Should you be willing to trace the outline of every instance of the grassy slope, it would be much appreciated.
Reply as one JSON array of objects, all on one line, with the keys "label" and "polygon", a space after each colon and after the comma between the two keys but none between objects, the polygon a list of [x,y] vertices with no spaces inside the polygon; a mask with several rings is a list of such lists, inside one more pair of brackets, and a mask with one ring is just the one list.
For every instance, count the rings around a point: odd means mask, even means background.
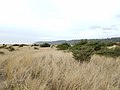
[{"label": "grassy slope", "polygon": [[0,90],[120,90],[120,59],[115,60],[111,58],[107,58],[94,55],[90,63],[85,63],[81,64],[74,60],[72,57],[71,53],[65,53],[61,51],[58,51],[54,49],[46,48],[38,50],[34,50],[33,48],[25,47],[23,47],[16,51],[12,52],[6,52],[6,55],[0,55]]}]

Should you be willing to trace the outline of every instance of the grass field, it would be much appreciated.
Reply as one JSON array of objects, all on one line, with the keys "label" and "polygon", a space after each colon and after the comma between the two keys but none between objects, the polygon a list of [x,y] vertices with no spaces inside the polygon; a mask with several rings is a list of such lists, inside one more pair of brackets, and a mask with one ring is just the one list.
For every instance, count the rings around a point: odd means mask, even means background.
[{"label": "grass field", "polygon": [[111,58],[107,58],[95,55],[94,55],[89,63],[85,63],[81,64],[72,58],[73,57],[71,53],[55,50],[57,49],[45,48],[41,48],[38,50],[36,50],[32,47],[26,46],[28,47],[20,47],[22,48],[14,47],[18,50],[12,52],[6,51],[8,50],[0,49],[6,53],[4,55],[0,55],[0,90],[120,90],[120,58],[115,59]]}]

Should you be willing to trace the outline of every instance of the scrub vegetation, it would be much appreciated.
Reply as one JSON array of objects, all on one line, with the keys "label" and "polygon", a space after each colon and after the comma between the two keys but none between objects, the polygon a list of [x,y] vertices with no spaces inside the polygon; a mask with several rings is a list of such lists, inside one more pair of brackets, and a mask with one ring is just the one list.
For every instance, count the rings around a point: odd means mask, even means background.
[{"label": "scrub vegetation", "polygon": [[[28,46],[21,47],[17,46],[11,46],[16,50],[12,52],[5,48],[1,48],[0,51],[1,52],[0,57],[0,90],[120,90],[120,59],[119,57],[115,58],[111,57],[100,56],[96,54],[93,54],[93,51],[97,51],[101,50],[101,43],[100,45],[95,43],[95,46],[90,43],[83,41],[78,44],[69,47],[70,52],[65,52],[56,48],[51,48],[49,47],[43,48],[39,46],[35,46],[31,47],[30,45]],[[75,54],[77,49],[79,50],[77,54],[79,53],[79,54],[78,56]],[[79,55],[83,54],[85,57],[81,57],[79,58]],[[37,50],[33,47],[40,48]],[[82,60],[82,63],[77,61]],[[91,55],[90,56],[89,60],[88,57],[89,55]],[[91,47],[88,48],[89,44]],[[87,62],[83,60],[88,60]],[[6,47],[9,47],[8,44]],[[73,53],[74,54],[76,55],[74,57]],[[86,58],[84,58],[86,57],[87,54],[87,59]],[[78,46],[80,45],[81,47]],[[89,49],[84,49],[87,48]]]}]

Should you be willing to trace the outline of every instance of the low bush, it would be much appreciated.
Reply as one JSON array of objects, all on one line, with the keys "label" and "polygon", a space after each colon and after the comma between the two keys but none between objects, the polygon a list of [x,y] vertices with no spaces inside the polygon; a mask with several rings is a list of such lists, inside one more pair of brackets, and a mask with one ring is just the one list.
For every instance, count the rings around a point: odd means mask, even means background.
[{"label": "low bush", "polygon": [[91,57],[94,53],[94,49],[90,47],[84,46],[83,46],[78,49],[76,49],[72,50],[73,56],[73,58],[82,63],[85,61],[85,62],[89,62],[91,58]]},{"label": "low bush", "polygon": [[50,47],[50,44],[46,43],[39,45],[42,47]]},{"label": "low bush", "polygon": [[39,50],[39,48],[35,47],[34,48],[35,50]]},{"label": "low bush", "polygon": [[29,46],[27,44],[19,44],[19,47]]},{"label": "low bush", "polygon": [[11,46],[19,46],[19,44],[14,44]]},{"label": "low bush", "polygon": [[58,50],[68,50],[71,46],[71,45],[67,43],[64,43],[59,45],[55,48],[58,48]]},{"label": "low bush", "polygon": [[13,51],[15,51],[15,48],[12,46],[8,46],[10,47],[5,48],[12,52]]},{"label": "low bush", "polygon": [[109,49],[106,47],[111,46],[115,44],[114,42],[104,43],[106,42],[96,41],[88,41],[86,38],[85,40],[81,40],[80,42],[76,44],[71,47],[70,44],[64,43],[57,46],[58,49],[61,50],[68,50],[72,52],[73,56],[74,59],[82,63],[85,61],[85,62],[89,62],[91,58],[92,55],[95,54],[106,56],[116,58],[120,56],[120,47],[116,47],[113,49]]},{"label": "low bush", "polygon": [[[90,61],[92,55],[95,54],[101,54],[99,53],[104,54],[105,52],[108,53],[106,51],[102,52],[101,51],[105,50],[106,46],[107,47],[106,43],[101,42],[97,41],[98,42],[93,42],[85,40],[81,40],[81,42],[77,44],[74,45],[71,49],[71,50],[73,54],[73,58],[74,58],[79,61],[82,62],[86,61]],[[108,54],[110,56],[111,56],[109,52]]]},{"label": "low bush", "polygon": [[96,54],[101,55],[108,57],[111,57],[116,58],[120,56],[120,48],[119,47],[115,47],[117,48],[111,49],[105,48],[99,51],[95,52]]},{"label": "low bush", "polygon": [[88,42],[87,45],[89,47],[91,47],[95,50],[93,51],[98,51],[106,47],[107,45],[104,43],[99,41],[97,42]]}]

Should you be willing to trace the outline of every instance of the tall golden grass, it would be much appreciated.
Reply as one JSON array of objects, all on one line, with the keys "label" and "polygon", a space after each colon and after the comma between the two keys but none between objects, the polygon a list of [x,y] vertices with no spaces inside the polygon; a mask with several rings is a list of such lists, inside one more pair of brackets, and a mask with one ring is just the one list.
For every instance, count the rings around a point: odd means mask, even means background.
[{"label": "tall golden grass", "polygon": [[35,49],[28,47],[24,47],[16,51],[10,52],[6,52],[6,54],[4,55],[0,55],[0,90],[120,90],[120,59],[107,58],[95,55],[94,55],[89,63],[85,63],[81,64],[72,58],[72,54],[70,53],[54,50],[56,49],[45,48],[37,50],[33,50]]}]

